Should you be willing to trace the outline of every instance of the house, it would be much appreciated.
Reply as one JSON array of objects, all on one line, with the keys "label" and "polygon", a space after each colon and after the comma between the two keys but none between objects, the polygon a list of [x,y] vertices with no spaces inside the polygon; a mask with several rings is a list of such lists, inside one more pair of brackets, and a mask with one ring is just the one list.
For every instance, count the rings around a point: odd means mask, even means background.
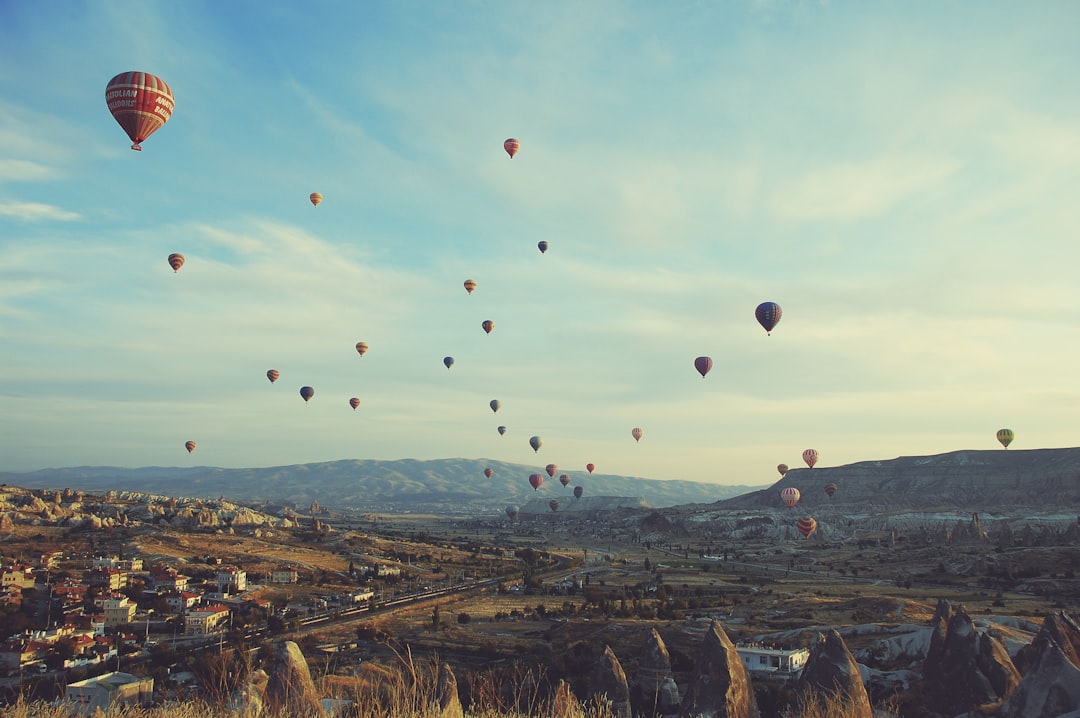
[{"label": "house", "polygon": [[91,569],[89,576],[89,586],[101,588],[111,591],[118,591],[127,586],[128,580],[127,573],[117,568],[101,567]]},{"label": "house", "polygon": [[153,678],[136,676],[128,673],[113,672],[92,678],[68,684],[65,691],[64,699],[71,707],[72,713],[76,715],[92,715],[98,710],[111,713],[115,707],[126,706],[149,706],[153,701]]},{"label": "house", "polygon": [[223,631],[230,615],[229,609],[221,604],[193,609],[187,612],[185,616],[185,636],[192,636],[209,635]]},{"label": "house", "polygon": [[183,591],[187,589],[189,577],[179,574],[176,569],[161,567],[152,568],[149,578],[158,592],[169,591]]},{"label": "house", "polygon": [[400,567],[383,564],[379,564],[376,568],[376,575],[379,577],[398,576],[402,573]]},{"label": "house", "polygon": [[240,569],[234,566],[229,566],[217,570],[215,580],[218,585],[220,594],[233,594],[240,593],[246,590],[247,586],[247,582],[246,571]]},{"label": "house", "polygon": [[177,613],[182,613],[195,606],[199,601],[201,597],[199,593],[184,591],[174,591],[164,595],[165,600],[170,612]]},{"label": "house", "polygon": [[10,674],[16,672],[26,665],[43,660],[51,652],[53,644],[45,640],[31,639],[24,637],[13,637],[0,644],[0,670]]},{"label": "house", "polygon": [[6,592],[12,587],[17,587],[21,589],[26,589],[33,588],[35,584],[34,576],[31,567],[21,564],[17,564],[5,567],[0,572],[0,591]]},{"label": "house", "polygon": [[63,556],[63,551],[57,550],[53,550],[40,552],[38,559],[38,567],[46,570],[55,568],[56,564]]},{"label": "house", "polygon": [[103,607],[105,618],[105,626],[115,626],[132,623],[136,610],[136,605],[130,602],[130,599],[125,596],[107,598],[103,603]]},{"label": "house", "polygon": [[278,567],[271,570],[270,583],[296,583],[298,580],[298,572],[295,568],[285,567]]},{"label": "house", "polygon": [[809,657],[809,649],[805,648],[785,649],[756,643],[735,647],[747,670],[752,673],[785,674],[798,675],[804,667]]}]

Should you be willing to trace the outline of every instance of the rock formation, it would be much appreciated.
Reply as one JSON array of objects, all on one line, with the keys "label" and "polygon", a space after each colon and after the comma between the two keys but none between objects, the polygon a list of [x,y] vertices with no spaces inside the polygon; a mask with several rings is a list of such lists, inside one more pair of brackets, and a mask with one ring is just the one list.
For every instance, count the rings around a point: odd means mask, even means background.
[{"label": "rock formation", "polygon": [[1031,644],[1020,649],[1013,660],[1022,675],[1027,675],[1035,661],[1035,654],[1039,652],[1040,641],[1045,640],[1053,641],[1072,664],[1080,668],[1080,625],[1071,617],[1063,612],[1047,614],[1039,632],[1035,637]]},{"label": "rock formation", "polygon": [[1032,645],[1035,650],[1031,666],[1021,682],[1003,706],[999,715],[1003,718],[1056,718],[1072,711],[1080,711],[1080,668],[1069,659],[1058,644],[1041,632]]},{"label": "rock formation", "polygon": [[439,666],[437,677],[437,693],[438,707],[435,718],[463,718],[463,709],[459,697],[455,675],[448,663],[443,662]]},{"label": "rock formation", "polygon": [[924,662],[924,677],[930,690],[932,708],[944,713],[955,714],[978,709],[993,709],[1001,705],[1012,693],[1019,684],[1021,676],[1012,661],[1003,643],[987,633],[979,633],[964,609],[960,608],[953,615],[942,633],[943,620],[935,613],[936,624],[927,656]]},{"label": "rock formation", "polygon": [[635,704],[639,711],[651,715],[658,713],[665,715],[678,711],[679,697],[678,688],[671,675],[671,660],[667,647],[655,627],[651,632],[639,656],[632,683]]},{"label": "rock formation", "polygon": [[759,718],[759,713],[747,670],[737,652],[735,647],[718,622],[713,621],[705,635],[701,649],[696,662],[693,679],[682,702],[681,715],[688,718]]},{"label": "rock formation", "polygon": [[548,710],[548,718],[586,718],[580,702],[573,693],[569,684],[564,680],[560,679]]},{"label": "rock formation", "polygon": [[810,655],[798,683],[798,689],[801,696],[807,697],[814,695],[822,697],[835,695],[845,707],[844,716],[848,718],[873,718],[873,710],[858,665],[843,639],[835,629],[829,629],[826,633],[818,633],[810,648]]},{"label": "rock formation", "polygon": [[611,701],[611,714],[619,718],[631,718],[632,714],[631,709],[629,691],[625,672],[610,646],[605,646],[604,651],[592,675],[590,684],[593,697],[601,701]]},{"label": "rock formation", "polygon": [[323,714],[318,696],[306,661],[298,645],[292,641],[285,641],[278,648],[271,660],[269,673],[270,677],[265,692],[266,701],[270,709],[281,714],[301,718],[319,716]]}]

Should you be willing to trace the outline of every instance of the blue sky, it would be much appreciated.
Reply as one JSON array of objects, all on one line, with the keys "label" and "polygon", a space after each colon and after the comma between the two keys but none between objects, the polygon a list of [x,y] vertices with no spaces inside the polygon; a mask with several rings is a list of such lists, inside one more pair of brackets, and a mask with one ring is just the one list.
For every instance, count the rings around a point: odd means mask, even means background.
[{"label": "blue sky", "polygon": [[[1080,205],[1079,5],[1073,2],[1015,3],[524,2],[71,2],[52,14],[33,1],[0,3],[0,449],[0,471],[84,465],[266,466],[351,458],[489,458],[581,472],[588,461],[605,473],[735,484],[769,483],[781,462],[798,467],[803,448],[818,448],[822,466],[965,449],[994,449],[999,427],[1016,431],[1015,449],[1074,446],[1080,421],[1077,324]],[[171,85],[177,106],[171,120],[136,153],[104,105],[105,83],[127,69],[153,72]],[[780,303],[784,318],[769,337],[753,318],[763,300]],[[692,368],[696,356],[711,355],[716,365],[704,380]],[[513,161],[501,149],[509,136],[523,145]],[[188,259],[176,275],[165,260],[173,251]],[[317,392],[307,405],[298,394],[303,384]]]}]

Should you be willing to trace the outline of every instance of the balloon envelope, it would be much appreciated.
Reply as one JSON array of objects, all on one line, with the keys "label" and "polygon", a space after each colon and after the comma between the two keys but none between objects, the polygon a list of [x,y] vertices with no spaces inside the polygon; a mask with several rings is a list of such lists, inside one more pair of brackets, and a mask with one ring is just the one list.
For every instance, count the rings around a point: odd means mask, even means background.
[{"label": "balloon envelope", "polygon": [[349,400],[349,403],[354,411],[361,403],[359,398],[354,397]]},{"label": "balloon envelope", "polygon": [[504,149],[512,160],[516,154],[520,148],[520,141],[514,138],[509,138],[504,141]]},{"label": "balloon envelope", "polygon": [[559,478],[560,483],[564,487],[568,486],[571,480],[568,474],[561,474]]},{"label": "balloon envelope", "polygon": [[529,440],[529,444],[533,449],[536,453],[542,445],[542,441],[541,437],[537,436],[532,436]]},{"label": "balloon envelope", "polygon": [[454,358],[451,356],[447,356],[443,358],[443,362],[447,369],[451,368],[455,362]]},{"label": "balloon envelope", "polygon": [[783,476],[787,473],[789,469],[788,465],[782,463],[777,466],[777,469],[780,475]]},{"label": "balloon envelope", "polygon": [[276,382],[280,375],[280,371],[273,369],[266,371],[267,379],[272,383]]},{"label": "balloon envelope", "polygon": [[163,80],[149,73],[133,71],[118,74],[108,82],[105,93],[105,97],[109,111],[131,140],[133,150],[141,150],[141,143],[165,124],[171,116],[174,108],[174,98],[170,88]]},{"label": "balloon envelope", "polygon": [[789,487],[782,490],[780,494],[781,499],[788,508],[792,508],[800,500],[800,493],[798,489],[791,487]]},{"label": "balloon envelope", "polygon": [[499,435],[503,435],[505,434],[507,429],[506,426],[500,426],[497,428]]},{"label": "balloon envelope", "polygon": [[507,516],[512,520],[517,516],[518,512],[518,507],[511,505],[507,505],[504,510]]},{"label": "balloon envelope", "polygon": [[361,341],[356,344],[356,350],[361,357],[365,355],[368,350],[368,343]]},{"label": "balloon envelope", "polygon": [[819,457],[819,452],[815,449],[805,449],[802,455],[804,462],[812,469],[818,461]]},{"label": "balloon envelope", "polygon": [[501,401],[494,399],[489,402],[489,405],[493,412],[497,412],[501,406]]},{"label": "balloon envelope", "polygon": [[574,486],[573,493],[576,499],[580,499],[583,494],[583,486]]},{"label": "balloon envelope", "polygon": [[551,499],[548,504],[551,511],[554,512],[559,508],[559,500]]},{"label": "balloon envelope", "polygon": [[539,250],[542,254],[546,252],[550,244],[545,240],[541,240],[537,245]]},{"label": "balloon envelope", "polygon": [[1014,432],[1010,429],[999,429],[996,434],[997,440],[1007,449],[1009,445],[1015,437]]},{"label": "balloon envelope", "polygon": [[323,196],[318,192],[314,192],[309,195],[309,199],[312,204],[317,207],[323,200]]},{"label": "balloon envelope", "polygon": [[185,442],[185,447],[188,453],[192,453],[196,447],[196,441],[190,441]]},{"label": "balloon envelope", "polygon": [[490,334],[494,327],[494,322],[491,320],[484,320],[482,323],[482,327],[486,334]]},{"label": "balloon envelope", "polygon": [[815,532],[817,527],[817,523],[815,519],[808,517],[800,518],[796,523],[796,528],[806,539]]},{"label": "balloon envelope", "polygon": [[543,476],[538,473],[534,473],[529,476],[529,482],[532,487],[536,490],[543,484],[544,480]]},{"label": "balloon envelope", "polygon": [[633,437],[636,441],[640,441],[643,435],[643,429],[634,427],[631,432]]},{"label": "balloon envelope", "polygon": [[171,267],[176,273],[184,265],[185,259],[183,255],[178,253],[173,253],[168,256],[168,262]]},{"label": "balloon envelope", "polygon": [[490,468],[485,468],[483,474],[484,472],[485,477],[490,478],[492,477],[494,473],[493,469],[489,467]]},{"label": "balloon envelope", "polygon": [[694,366],[701,375],[704,378],[708,372],[713,368],[713,361],[711,357],[705,356],[698,356],[694,362]]},{"label": "balloon envelope", "polygon": [[545,468],[546,471],[549,477],[553,477],[557,471],[557,465],[553,463],[549,463]]},{"label": "balloon envelope", "polygon": [[477,286],[477,282],[472,279],[467,279],[464,283],[464,287],[468,294],[471,294],[475,290]]},{"label": "balloon envelope", "polygon": [[824,491],[829,498],[833,497],[837,491],[837,485],[833,483],[825,484]]},{"label": "balloon envelope", "polygon": [[589,474],[593,473],[593,472],[595,468],[595,464],[591,463],[586,464],[586,468]]},{"label": "balloon envelope", "polygon": [[757,320],[769,334],[780,320],[782,313],[781,308],[775,302],[763,302],[756,307],[755,314]]},{"label": "balloon envelope", "polygon": [[314,389],[309,386],[303,386],[300,390],[300,394],[306,403],[308,401],[314,396]]}]

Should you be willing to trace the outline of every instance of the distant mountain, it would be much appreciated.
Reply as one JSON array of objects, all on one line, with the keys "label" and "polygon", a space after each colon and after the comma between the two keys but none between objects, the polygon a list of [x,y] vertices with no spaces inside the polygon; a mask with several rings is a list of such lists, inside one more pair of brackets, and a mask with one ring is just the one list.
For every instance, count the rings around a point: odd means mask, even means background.
[{"label": "distant mountain", "polygon": [[[330,509],[351,508],[372,511],[447,513],[476,513],[502,510],[506,504],[522,505],[533,499],[573,501],[573,488],[581,485],[585,496],[631,497],[654,507],[703,502],[709,503],[758,488],[746,486],[724,486],[677,480],[658,480],[576,471],[558,472],[535,492],[526,479],[537,467],[482,459],[457,458],[436,460],[351,460],[261,468],[232,469],[209,467],[145,467],[141,468],[85,467],[50,469],[26,473],[0,473],[0,481],[29,488],[76,489],[99,492],[122,490],[177,496],[227,498],[235,501],[293,503],[306,508],[313,500]],[[556,478],[563,472],[571,476],[571,483],[564,488]],[[491,479],[484,477],[484,468],[495,470]]]},{"label": "distant mountain", "polygon": [[[897,458],[892,460],[862,462],[836,467],[790,469],[780,481],[770,487],[721,501],[715,506],[726,509],[755,509],[782,508],[779,492],[788,487],[797,488],[802,496],[795,510],[803,513],[830,507],[849,514],[864,512],[913,509],[920,510],[954,510],[1008,514],[1021,509],[1067,513],[1080,513],[1080,448],[1027,450],[965,450],[930,456]],[[836,492],[831,498],[824,492],[827,484],[835,484]]]}]

